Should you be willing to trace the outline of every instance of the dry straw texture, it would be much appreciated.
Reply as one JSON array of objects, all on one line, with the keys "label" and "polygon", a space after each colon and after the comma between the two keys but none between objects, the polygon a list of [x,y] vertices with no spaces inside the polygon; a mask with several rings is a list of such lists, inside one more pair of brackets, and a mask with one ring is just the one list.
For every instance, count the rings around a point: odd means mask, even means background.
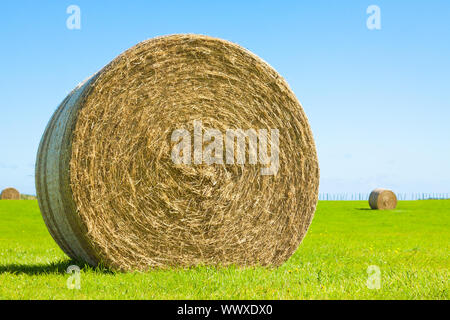
[{"label": "dry straw texture", "polygon": [[371,192],[369,199],[369,204],[372,209],[387,210],[391,210],[396,208],[397,202],[397,198],[395,194],[395,193],[390,190],[379,188],[377,188]]},{"label": "dry straw texture", "polygon": [[[36,180],[39,202],[44,219],[54,239],[69,256],[95,265],[100,262],[114,269],[125,270],[145,270],[152,267],[207,265],[279,265],[288,259],[296,249],[307,231],[315,211],[318,195],[319,168],[313,136],[303,109],[283,78],[266,63],[240,46],[223,40],[197,35],[172,35],[144,41],[123,53],[90,79],[76,88],[62,103],[51,120],[42,139],[38,155]],[[217,128],[223,132],[229,128],[280,129],[279,171],[276,175],[260,175],[261,164],[230,165],[208,164],[175,165],[171,158],[171,133],[177,128],[185,128],[192,132],[193,120],[202,120],[204,128]]]},{"label": "dry straw texture", "polygon": [[1,192],[0,199],[3,200],[20,200],[20,195],[19,191],[14,188],[6,188]]}]

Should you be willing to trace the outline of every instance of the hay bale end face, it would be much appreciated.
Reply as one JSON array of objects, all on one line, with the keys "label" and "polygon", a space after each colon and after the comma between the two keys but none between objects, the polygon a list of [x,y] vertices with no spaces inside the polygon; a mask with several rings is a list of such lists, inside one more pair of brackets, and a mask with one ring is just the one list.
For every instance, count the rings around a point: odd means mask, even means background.
[{"label": "hay bale end face", "polygon": [[379,188],[372,191],[369,198],[369,204],[372,209],[385,210],[392,210],[396,208],[397,202],[397,198],[394,192],[390,190]]},{"label": "hay bale end face", "polygon": [[20,194],[18,190],[14,188],[6,188],[1,192],[0,197],[1,200],[20,200]]},{"label": "hay bale end face", "polygon": [[[303,109],[283,78],[265,62],[242,47],[224,40],[198,35],[172,35],[144,41],[120,55],[104,68],[72,91],[59,107],[48,124],[39,148],[36,166],[37,195],[43,217],[53,238],[70,257],[95,265],[100,263],[117,270],[146,270],[153,267],[208,265],[256,265],[277,266],[287,260],[298,247],[312,220],[318,197],[319,168],[313,136]],[[250,135],[245,141],[245,157],[239,157],[237,151],[228,152],[226,140],[230,132],[257,133],[259,156],[250,153]],[[175,161],[173,157],[176,146],[181,147],[182,161]],[[214,162],[205,157],[210,150],[214,140]],[[182,132],[183,145],[173,138]]]}]

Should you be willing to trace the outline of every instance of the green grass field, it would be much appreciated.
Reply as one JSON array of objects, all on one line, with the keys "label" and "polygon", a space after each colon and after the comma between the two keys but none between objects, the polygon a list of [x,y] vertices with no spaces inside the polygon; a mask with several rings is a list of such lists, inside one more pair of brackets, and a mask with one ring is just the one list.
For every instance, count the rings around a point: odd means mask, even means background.
[{"label": "green grass field", "polygon": [[[313,222],[304,240],[295,254],[282,266],[276,269],[264,268],[215,268],[201,267],[189,269],[155,270],[144,273],[115,273],[99,268],[94,269],[81,265],[80,282],[81,288],[70,290],[66,284],[70,275],[66,273],[67,267],[74,263],[59,248],[49,235],[40,214],[36,200],[23,201],[0,201],[0,299],[449,299],[449,288],[450,200],[401,201],[395,211],[370,211],[366,201],[320,201]],[[379,266],[381,273],[381,289],[371,289],[367,288],[367,268],[371,265]]]}]

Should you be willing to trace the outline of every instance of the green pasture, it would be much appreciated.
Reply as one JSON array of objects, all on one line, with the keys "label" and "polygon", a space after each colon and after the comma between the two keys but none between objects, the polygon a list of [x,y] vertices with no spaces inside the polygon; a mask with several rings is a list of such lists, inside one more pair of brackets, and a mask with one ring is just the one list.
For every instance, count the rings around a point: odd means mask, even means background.
[{"label": "green pasture", "polygon": [[[252,268],[229,267],[225,268],[199,267],[188,269],[150,270],[144,273],[116,273],[100,268],[92,268],[70,260],[59,248],[48,233],[35,200],[0,201],[0,299],[445,299],[449,299],[450,200],[400,201],[395,211],[371,211],[366,201],[321,201],[309,231],[297,251],[284,265],[275,269],[258,267]],[[68,289],[67,282],[70,276],[65,270],[74,263],[80,266],[80,289]],[[373,287],[376,267],[380,272],[380,289],[368,288]]]}]

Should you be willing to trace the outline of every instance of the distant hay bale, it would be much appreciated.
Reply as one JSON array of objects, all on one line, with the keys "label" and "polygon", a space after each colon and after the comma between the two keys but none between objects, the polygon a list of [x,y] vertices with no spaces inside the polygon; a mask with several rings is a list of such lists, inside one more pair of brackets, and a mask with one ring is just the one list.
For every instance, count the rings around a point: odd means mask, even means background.
[{"label": "distant hay bale", "polygon": [[20,200],[20,194],[18,190],[14,188],[6,188],[1,192],[0,197],[1,200]]},{"label": "distant hay bale", "polygon": [[379,188],[372,191],[369,198],[369,204],[372,209],[387,210],[391,210],[396,208],[397,202],[397,198],[395,194],[395,193],[390,190]]},{"label": "distant hay bale", "polygon": [[[99,72],[73,90],[58,108],[49,123],[40,144],[36,166],[37,195],[43,217],[53,238],[70,257],[95,265],[100,263],[117,270],[145,270],[152,267],[211,265],[254,265],[277,266],[287,260],[297,248],[306,233],[314,214],[318,197],[319,167],[312,133],[303,109],[283,78],[265,62],[240,46],[223,40],[197,35],[172,35],[144,41],[124,52]],[[200,142],[207,138],[201,136],[205,128],[216,128],[219,133],[231,129],[279,131],[279,148],[276,154],[275,133],[271,133],[270,151],[279,157],[277,172],[267,170],[267,157],[260,153],[258,158],[250,156],[250,146],[246,151],[245,163],[197,163],[198,155],[206,155],[206,146],[195,149],[198,133],[194,131],[196,122],[201,123]],[[194,132],[194,164],[173,161],[173,133],[180,128],[185,133]],[[190,160],[191,148],[183,149],[183,161]],[[260,139],[258,151],[262,153],[264,141]],[[234,160],[235,152],[225,154]],[[222,151],[217,158],[226,157]]]}]

